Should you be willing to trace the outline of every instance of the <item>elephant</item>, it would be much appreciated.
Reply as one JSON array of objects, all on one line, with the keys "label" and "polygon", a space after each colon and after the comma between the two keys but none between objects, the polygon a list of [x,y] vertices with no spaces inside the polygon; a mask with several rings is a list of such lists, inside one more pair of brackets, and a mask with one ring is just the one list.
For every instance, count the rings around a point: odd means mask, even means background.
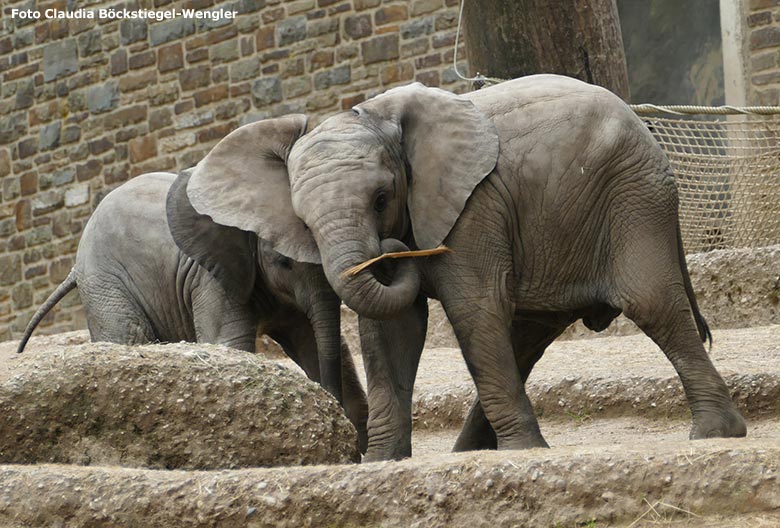
[{"label": "elephant", "polygon": [[[285,164],[272,174],[288,189],[292,213],[269,229],[269,203],[277,199],[254,182],[254,173],[266,172],[262,161],[244,146],[253,140],[249,135],[224,143],[219,157],[206,157],[194,172],[188,192],[197,210],[221,223],[257,233],[283,255],[304,262],[321,263],[329,283],[342,300],[359,314],[362,350],[368,382],[368,449],[364,461],[404,458],[411,455],[411,396],[427,323],[427,298],[439,299],[451,324],[478,393],[453,449],[520,449],[547,446],[525,390],[526,378],[549,344],[577,319],[598,332],[622,312],[660,347],[681,378],[692,416],[691,438],[745,436],[746,426],[703,344],[712,336],[694,297],[680,235],[677,191],[670,163],[642,121],[617,96],[602,88],[558,75],[533,75],[461,95],[416,83],[392,89],[329,118],[304,134],[300,127],[279,135]],[[354,266],[387,252],[436,248],[442,243],[450,251],[433,256],[395,260],[353,274]]]},{"label": "elephant", "polygon": [[[255,235],[219,225],[195,212],[185,197],[188,174],[151,173],[138,176],[108,194],[97,208],[84,229],[72,271],[31,319],[17,350],[21,353],[38,322],[66,293],[77,287],[85,308],[91,340],[128,344],[183,341],[221,344],[253,353],[258,330],[276,340],[310,379],[324,384],[325,372],[334,366],[322,358],[336,358],[338,371],[332,378],[339,386],[326,388],[343,404],[346,414],[357,430],[360,449],[366,451],[367,400],[349,351],[340,334],[340,301],[330,287],[319,265],[296,262],[274,251],[268,243]],[[256,132],[273,126],[273,122],[255,125]]]}]

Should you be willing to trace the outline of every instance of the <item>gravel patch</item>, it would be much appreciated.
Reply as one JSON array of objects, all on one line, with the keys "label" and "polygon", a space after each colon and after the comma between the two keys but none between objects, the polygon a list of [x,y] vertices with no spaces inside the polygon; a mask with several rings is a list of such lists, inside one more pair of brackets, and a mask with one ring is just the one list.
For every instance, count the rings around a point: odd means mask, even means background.
[{"label": "gravel patch", "polygon": [[[89,527],[176,526],[264,527],[349,526],[591,527],[775,527],[780,521],[780,395],[776,393],[780,371],[780,324],[757,328],[714,331],[713,360],[734,391],[737,402],[749,418],[748,439],[687,440],[689,424],[674,370],[656,346],[643,335],[555,342],[536,367],[529,382],[529,392],[539,414],[541,427],[552,449],[449,454],[465,410],[473,395],[472,383],[458,350],[438,348],[424,352],[415,389],[414,458],[402,462],[211,471],[165,471],[111,467],[84,467],[41,464],[0,466],[0,525]],[[61,355],[86,337],[82,332],[32,340],[30,357],[53,351]],[[13,344],[0,344],[0,382],[9,377],[14,368]],[[290,360],[274,360],[288,367]]]}]

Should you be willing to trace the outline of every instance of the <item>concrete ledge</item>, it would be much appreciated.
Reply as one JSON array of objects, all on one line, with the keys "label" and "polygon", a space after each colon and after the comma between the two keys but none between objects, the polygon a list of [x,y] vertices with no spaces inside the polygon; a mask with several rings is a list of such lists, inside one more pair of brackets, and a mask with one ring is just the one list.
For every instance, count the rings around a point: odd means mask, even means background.
[{"label": "concrete ledge", "polygon": [[[617,379],[567,377],[559,381],[530,383],[526,389],[538,417],[547,419],[580,418],[605,418],[628,416],[650,419],[689,419],[690,413],[679,379],[675,377],[636,377]],[[473,386],[459,385],[446,392],[420,394],[415,398],[413,422],[416,428],[437,429],[460,427],[476,395]],[[780,375],[776,373],[725,376],[724,379],[738,408],[745,418],[760,419],[780,416]]]},{"label": "concrete ledge", "polygon": [[[0,466],[0,523],[5,526],[48,525],[88,526],[265,526],[288,527],[325,526],[463,526],[484,527],[509,526],[576,526],[606,522],[611,526],[626,526],[647,512],[649,504],[677,516],[764,512],[780,508],[780,496],[777,492],[780,448],[742,440],[692,442],[684,447],[669,444],[590,449],[582,448],[455,454],[444,457],[424,457],[402,462],[329,467],[259,469],[213,472],[190,472],[56,466]],[[660,503],[677,509],[665,510]]]}]

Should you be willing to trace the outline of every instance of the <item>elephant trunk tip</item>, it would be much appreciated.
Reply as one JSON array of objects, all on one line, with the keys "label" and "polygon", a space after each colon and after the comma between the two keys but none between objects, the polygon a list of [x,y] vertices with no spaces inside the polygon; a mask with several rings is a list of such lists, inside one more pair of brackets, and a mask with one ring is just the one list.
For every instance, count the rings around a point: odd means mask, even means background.
[{"label": "elephant trunk tip", "polygon": [[[372,319],[392,319],[410,306],[419,293],[420,275],[416,262],[412,259],[398,257],[393,254],[418,256],[423,252],[411,251],[402,241],[389,238],[380,240],[376,246],[378,251],[361,251],[360,244],[344,245],[323,253],[323,265],[326,276],[334,290],[347,306],[362,316]],[[371,265],[388,258],[395,258],[398,264],[391,269],[380,271],[381,278],[373,273],[360,273]],[[438,249],[434,253],[439,253],[446,250]]]}]

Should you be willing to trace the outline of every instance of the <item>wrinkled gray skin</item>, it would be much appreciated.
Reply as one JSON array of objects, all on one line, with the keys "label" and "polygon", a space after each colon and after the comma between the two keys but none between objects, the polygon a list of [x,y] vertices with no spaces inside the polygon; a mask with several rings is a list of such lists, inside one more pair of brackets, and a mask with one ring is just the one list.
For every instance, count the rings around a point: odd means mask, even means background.
[{"label": "wrinkled gray skin", "polygon": [[[571,323],[581,318],[590,329],[602,330],[622,311],[659,345],[679,374],[692,412],[691,438],[744,436],[747,428],[701,343],[710,333],[697,307],[686,268],[678,227],[676,187],[669,163],[648,130],[623,102],[607,91],[566,77],[546,75],[528,77],[460,96],[417,84],[398,88],[330,118],[300,138],[288,133],[285,147],[292,206],[302,225],[287,217],[285,232],[260,232],[279,252],[303,262],[314,257],[312,238],[319,249],[326,276],[338,295],[361,316],[361,338],[369,392],[368,450],[365,460],[400,458],[411,455],[411,395],[426,328],[426,296],[441,300],[479,393],[454,449],[510,449],[546,446],[523,385],[547,346]],[[219,215],[229,210],[234,222],[263,224],[264,198],[245,176],[256,162],[234,148],[235,172],[202,185],[197,192],[205,197],[208,189],[234,188],[219,199],[199,201],[201,213]],[[444,242],[453,252],[423,259],[401,261],[344,277],[348,268],[387,251],[435,247]],[[238,204],[228,194],[240,194],[246,204]]]},{"label": "wrinkled gray skin", "polygon": [[[110,193],[98,206],[86,226],[80,242],[73,271],[29,326],[20,347],[20,352],[41,316],[76,284],[86,312],[88,326],[92,340],[129,344],[187,341],[221,344],[249,352],[255,352],[255,341],[258,330],[276,340],[312,381],[322,382],[319,350],[337,359],[339,387],[333,394],[342,401],[348,416],[358,430],[361,449],[365,452],[367,409],[366,399],[346,345],[340,338],[340,302],[325,279],[320,266],[296,262],[272,250],[269,244],[250,234],[220,227],[207,218],[199,217],[182,195],[172,196],[177,189],[186,189],[187,175],[153,173],[136,177]],[[207,250],[214,254],[224,253],[225,265],[235,280],[224,285],[205,268],[177,247],[166,219],[166,198],[170,191],[167,212],[173,226],[177,224],[177,241],[197,253],[199,243],[208,244]]]}]

